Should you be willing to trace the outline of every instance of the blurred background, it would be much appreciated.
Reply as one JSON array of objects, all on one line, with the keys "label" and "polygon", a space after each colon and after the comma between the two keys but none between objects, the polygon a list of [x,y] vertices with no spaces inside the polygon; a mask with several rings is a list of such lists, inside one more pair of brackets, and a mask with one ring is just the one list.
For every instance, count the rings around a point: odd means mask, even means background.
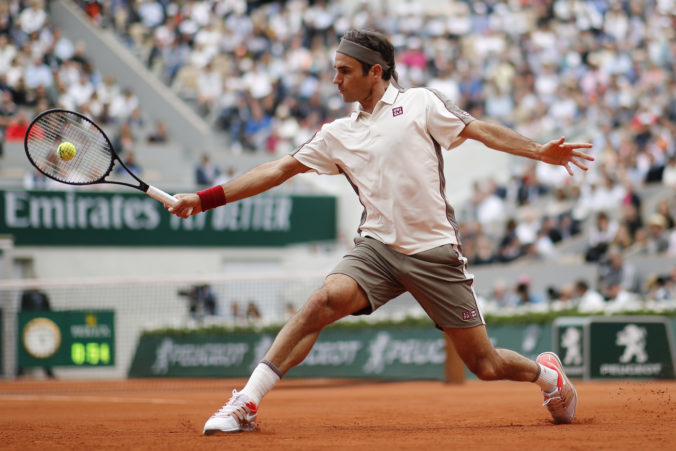
[{"label": "blurred background", "polygon": [[[496,316],[565,312],[608,314],[636,311],[667,314],[676,310],[676,198],[676,3],[672,0],[408,1],[80,0],[6,0],[0,3],[0,277],[3,376],[12,377],[22,371],[18,359],[38,367],[39,358],[18,346],[33,312],[17,323],[17,312],[39,309],[83,311],[81,334],[111,338],[117,357],[102,368],[72,368],[73,360],[87,359],[71,345],[69,365],[45,372],[68,378],[90,373],[120,377],[128,373],[141,333],[163,328],[256,327],[279,324],[295,311],[351,245],[362,210],[349,184],[340,177],[301,175],[257,200],[237,203],[183,222],[171,217],[152,199],[108,186],[74,189],[48,181],[33,171],[23,152],[23,137],[31,118],[43,110],[59,107],[83,112],[102,125],[122,159],[147,182],[170,192],[190,192],[225,181],[262,162],[287,154],[309,139],[321,125],[350,112],[332,84],[334,51],[343,33],[352,27],[382,30],[395,45],[400,85],[435,87],[475,117],[504,124],[541,143],[558,137],[592,143],[595,161],[587,173],[568,176],[564,169],[502,154],[469,142],[445,154],[447,192],[462,226],[463,246],[485,314]],[[419,318],[425,314],[406,294],[368,320]],[[107,332],[86,311],[116,312]],[[37,328],[35,342],[49,349],[49,330]]]}]

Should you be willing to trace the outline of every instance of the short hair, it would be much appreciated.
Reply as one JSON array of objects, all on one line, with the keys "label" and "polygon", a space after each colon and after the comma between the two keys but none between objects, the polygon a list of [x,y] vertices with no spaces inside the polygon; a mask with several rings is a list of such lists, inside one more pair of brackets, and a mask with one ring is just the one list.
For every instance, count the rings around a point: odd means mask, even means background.
[{"label": "short hair", "polygon": [[[344,34],[343,39],[351,41],[378,52],[383,58],[389,67],[388,69],[383,68],[383,72],[382,76],[383,80],[388,80],[393,77],[396,82],[394,47],[384,34],[370,30],[359,30],[353,29],[348,31]],[[363,73],[365,76],[373,65],[368,63],[361,62]]]},{"label": "short hair", "polygon": [[589,289],[589,285],[587,281],[583,279],[580,279],[576,281],[575,285],[578,290],[582,291],[586,291]]}]

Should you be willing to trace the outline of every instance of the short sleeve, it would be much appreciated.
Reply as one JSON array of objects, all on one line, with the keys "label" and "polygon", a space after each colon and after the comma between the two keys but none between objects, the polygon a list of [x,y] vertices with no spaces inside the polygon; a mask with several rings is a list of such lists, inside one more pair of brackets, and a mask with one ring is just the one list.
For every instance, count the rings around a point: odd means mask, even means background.
[{"label": "short sleeve", "polygon": [[443,148],[450,149],[460,144],[465,140],[458,135],[464,130],[466,125],[475,120],[470,114],[460,108],[438,91],[433,89],[427,89],[429,96],[429,100],[427,108],[427,127],[430,134]]},{"label": "short sleeve", "polygon": [[320,174],[331,175],[339,174],[340,170],[332,158],[327,139],[328,129],[327,131],[328,124],[322,127],[311,139],[302,145],[291,154],[296,160]]}]

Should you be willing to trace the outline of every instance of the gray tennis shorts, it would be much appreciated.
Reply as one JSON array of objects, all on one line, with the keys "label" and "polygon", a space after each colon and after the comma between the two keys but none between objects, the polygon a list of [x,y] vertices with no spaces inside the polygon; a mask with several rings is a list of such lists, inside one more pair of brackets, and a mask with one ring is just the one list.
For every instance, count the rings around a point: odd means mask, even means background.
[{"label": "gray tennis shorts", "polygon": [[390,300],[408,291],[418,302],[438,328],[467,328],[485,324],[479,310],[473,287],[473,276],[466,272],[466,259],[461,253],[457,246],[449,244],[411,255],[402,254],[373,238],[357,237],[355,241],[355,246],[331,272],[331,274],[344,274],[354,279],[366,294],[371,305],[370,308],[354,313],[354,315],[370,314]]}]

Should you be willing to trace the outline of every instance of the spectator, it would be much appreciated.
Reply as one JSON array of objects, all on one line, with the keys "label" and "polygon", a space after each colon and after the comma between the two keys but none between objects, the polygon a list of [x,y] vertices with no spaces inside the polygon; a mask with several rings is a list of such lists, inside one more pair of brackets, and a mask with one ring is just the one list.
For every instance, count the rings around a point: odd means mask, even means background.
[{"label": "spectator", "polygon": [[[124,154],[123,159],[124,165],[134,174],[141,177],[142,171],[141,166],[137,163],[136,158],[134,152],[130,150]],[[116,172],[119,174],[124,174],[125,172],[121,165],[116,167]]]},{"label": "spectator", "polygon": [[[20,307],[22,312],[42,312],[51,310],[51,306],[49,298],[45,292],[35,288],[28,288],[21,293]],[[43,367],[45,373],[48,378],[55,378],[52,368],[48,366]],[[24,369],[20,365],[17,369],[17,375],[20,376],[24,374]]]},{"label": "spectator", "polygon": [[23,184],[24,188],[28,190],[43,190],[48,189],[50,184],[50,179],[41,172],[36,169],[37,168],[33,168],[28,172],[24,176]]},{"label": "spectator", "polygon": [[495,253],[495,244],[489,236],[481,232],[472,239],[468,240],[473,244],[474,252],[471,262],[475,265],[482,265],[495,263],[497,260]]},{"label": "spectator", "polygon": [[262,316],[259,309],[254,301],[249,301],[246,311],[246,317],[247,321],[251,324],[257,324],[262,320]]},{"label": "spectator", "polygon": [[632,235],[628,226],[624,223],[620,223],[618,227],[617,231],[610,245],[615,246],[622,251],[629,250],[633,246],[634,242]]},{"label": "spectator", "polygon": [[669,234],[667,230],[667,220],[661,213],[654,213],[647,222],[647,231],[648,237],[646,250],[649,255],[657,255],[666,252],[669,246]]},{"label": "spectator", "polygon": [[230,304],[230,314],[233,321],[236,325],[244,325],[246,321],[245,313],[242,309],[239,302],[237,300],[233,300]]},{"label": "spectator", "polygon": [[0,33],[0,74],[3,74],[7,72],[11,66],[12,62],[16,56],[18,52],[16,46],[12,42],[11,43],[7,34]]},{"label": "spectator", "polygon": [[206,153],[202,155],[200,164],[195,171],[195,183],[202,187],[213,186],[220,174],[220,171],[216,165],[211,161],[211,157]]},{"label": "spectator", "polygon": [[121,123],[131,117],[132,113],[139,105],[139,101],[137,97],[130,88],[127,88],[119,95],[114,96],[111,100],[109,108],[109,116],[120,123]]},{"label": "spectator", "polygon": [[562,241],[563,235],[558,225],[555,221],[553,217],[549,216],[544,216],[541,220],[540,233],[542,236],[546,236],[553,245],[554,245]]},{"label": "spectator", "polygon": [[218,306],[217,298],[210,285],[207,284],[193,285],[188,291],[179,291],[179,295],[188,297],[188,308],[189,316],[193,319],[200,321],[206,316],[212,316],[217,314]]},{"label": "spectator", "polygon": [[0,92],[1,99],[0,100],[0,156],[2,156],[4,152],[3,145],[5,138],[5,132],[12,119],[18,113],[18,108],[13,100],[11,91],[8,90]]},{"label": "spectator", "polygon": [[6,141],[23,142],[27,130],[30,122],[24,109],[19,109],[15,115],[8,120],[5,130],[4,138]]},{"label": "spectator", "polygon": [[35,56],[28,65],[26,65],[23,78],[25,85],[28,90],[35,90],[38,86],[47,87],[52,85],[54,80],[51,69],[46,65],[41,56]]},{"label": "spectator", "polygon": [[207,116],[211,113],[218,99],[221,97],[223,89],[223,82],[221,74],[215,70],[212,62],[208,62],[200,72],[197,79],[197,103],[199,110],[202,115]]},{"label": "spectator", "polygon": [[587,313],[594,312],[603,312],[605,305],[605,301],[602,295],[598,292],[591,289],[587,281],[583,279],[578,279],[574,285],[574,293],[576,300],[577,309],[581,312]]},{"label": "spectator", "polygon": [[112,141],[113,146],[118,154],[123,155],[133,153],[135,149],[136,145],[136,139],[132,131],[132,128],[128,122],[123,122],[120,126]]},{"label": "spectator", "polygon": [[610,219],[608,215],[605,211],[601,211],[596,214],[596,218],[595,222],[590,229],[588,233],[588,246],[585,255],[586,262],[596,262],[602,259],[606,252],[610,243],[614,240],[619,224],[615,221]]},{"label": "spectator", "polygon": [[157,120],[153,129],[147,134],[146,141],[149,143],[156,144],[165,143],[169,140],[169,136],[167,128],[165,122],[161,120]]},{"label": "spectator", "polygon": [[676,188],[676,155],[671,155],[668,159],[662,175],[662,182],[663,184],[672,188]]},{"label": "spectator", "polygon": [[650,277],[646,283],[646,298],[649,300],[661,302],[662,301],[670,301],[675,299],[673,288],[673,284],[668,275],[655,275]]},{"label": "spectator", "polygon": [[33,33],[41,30],[48,20],[47,14],[44,8],[44,2],[41,0],[32,0],[27,4],[30,5],[22,10],[19,16],[20,30],[27,36]]},{"label": "spectator", "polygon": [[516,302],[518,306],[527,307],[532,307],[538,305],[545,305],[546,303],[544,298],[538,294],[533,292],[531,284],[531,278],[527,275],[524,274],[519,277],[515,286]]},{"label": "spectator", "polygon": [[53,32],[52,47],[52,52],[56,60],[57,64],[62,64],[67,61],[71,59],[75,54],[75,47],[70,39],[62,35],[62,30],[59,28],[54,28]]},{"label": "spectator", "polygon": [[671,207],[668,199],[663,199],[658,202],[656,208],[656,212],[664,217],[666,221],[666,226],[665,224],[666,229],[670,229],[674,228],[675,223],[674,218],[671,212]]},{"label": "spectator", "polygon": [[626,300],[628,292],[637,292],[637,277],[635,269],[633,265],[625,260],[620,250],[611,246],[604,258],[600,263],[598,269],[598,282],[599,292],[607,301]]},{"label": "spectator", "polygon": [[644,226],[643,219],[640,213],[639,207],[638,207],[633,203],[627,203],[622,205],[622,215],[621,219],[620,224],[626,227],[630,239],[633,240],[635,239],[636,232]]},{"label": "spectator", "polygon": [[513,217],[507,220],[505,226],[505,230],[500,242],[497,254],[498,261],[503,262],[509,262],[515,260],[523,255],[523,251],[522,246],[516,233],[517,222]]},{"label": "spectator", "polygon": [[265,144],[272,131],[272,119],[269,114],[266,113],[259,102],[255,100],[251,102],[251,116],[246,123],[244,127],[244,131],[246,140],[246,144],[245,148],[251,150],[258,150],[263,149],[267,146]]}]

